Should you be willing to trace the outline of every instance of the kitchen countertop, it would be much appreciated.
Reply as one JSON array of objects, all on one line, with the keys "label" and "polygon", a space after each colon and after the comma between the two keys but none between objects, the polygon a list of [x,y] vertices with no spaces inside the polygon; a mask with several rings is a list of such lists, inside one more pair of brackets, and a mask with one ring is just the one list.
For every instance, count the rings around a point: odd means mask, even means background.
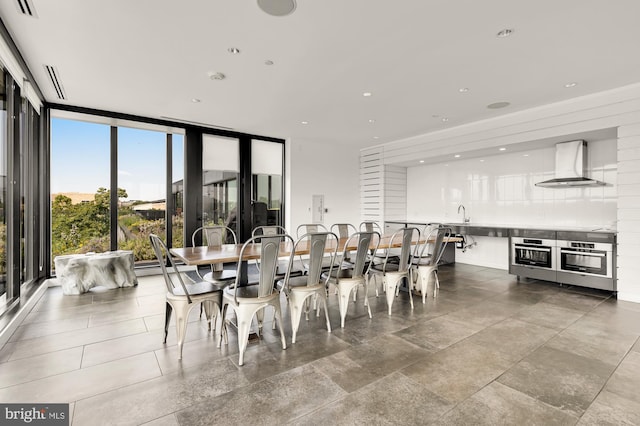
[{"label": "kitchen countertop", "polygon": [[[617,234],[616,230],[612,229],[593,227],[575,227],[527,225],[509,225],[493,224],[469,222],[470,223],[452,222],[442,222],[453,228],[454,232],[463,234],[484,236],[508,237],[512,230],[530,231],[578,232],[602,234]],[[412,221],[394,220],[389,220],[384,223],[410,224],[421,225],[425,226],[429,223],[437,223],[435,222]]]}]

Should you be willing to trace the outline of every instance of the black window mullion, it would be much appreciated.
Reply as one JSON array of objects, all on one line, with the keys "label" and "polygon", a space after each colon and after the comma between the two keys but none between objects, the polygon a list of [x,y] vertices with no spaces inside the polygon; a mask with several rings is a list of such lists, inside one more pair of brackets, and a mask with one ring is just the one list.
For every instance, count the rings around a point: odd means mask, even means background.
[{"label": "black window mullion", "polygon": [[172,141],[172,134],[168,133],[166,136],[166,192],[165,201],[166,199],[165,209],[166,239],[168,247],[172,247],[172,236],[173,232],[172,227],[172,218],[175,213],[175,205],[173,197],[173,174]]},{"label": "black window mullion", "polygon": [[111,126],[110,131],[110,246],[112,251],[118,250],[118,172],[118,128],[115,126]]}]

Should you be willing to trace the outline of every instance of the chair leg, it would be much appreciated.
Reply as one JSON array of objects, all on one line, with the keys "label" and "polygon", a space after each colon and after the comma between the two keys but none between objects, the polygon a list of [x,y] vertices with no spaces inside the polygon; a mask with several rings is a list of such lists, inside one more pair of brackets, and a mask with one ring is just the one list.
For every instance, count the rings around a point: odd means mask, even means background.
[{"label": "chair leg", "polygon": [[[326,320],[327,330],[330,334],[331,332],[331,326],[329,318],[327,302],[326,298],[322,298],[322,304],[324,305],[324,309]],[[319,310],[318,313],[319,315]]]},{"label": "chair leg", "polygon": [[220,316],[219,333],[219,337],[217,347],[220,348],[224,337],[225,344],[228,344],[228,338],[225,320],[227,309],[228,311],[228,303],[223,302],[223,305],[220,311],[219,318]]},{"label": "chair leg", "polygon": [[364,284],[365,294],[365,301],[364,303],[367,308],[368,312],[369,318],[372,319],[372,315],[369,302],[368,301],[368,289],[369,277],[367,276],[366,275]]},{"label": "chair leg", "polygon": [[339,308],[341,319],[341,327],[344,328],[345,319],[348,306],[350,293],[353,287],[352,285],[347,285],[342,283],[338,285],[339,295]]},{"label": "chair leg", "polygon": [[[212,319],[215,319],[219,313],[219,306],[216,313],[217,304],[213,301],[208,300],[201,303],[201,310],[204,306],[205,317],[208,323],[208,331],[212,331]],[[214,322],[213,330],[215,330],[215,324]]]},{"label": "chair leg", "polygon": [[280,300],[276,298],[273,304],[275,312],[274,313],[274,322],[277,320],[279,330],[280,330],[281,339],[282,347],[283,350],[286,349],[286,338],[284,334],[284,330],[282,322],[282,317],[281,313]]},{"label": "chair leg", "polygon": [[247,307],[243,306],[236,306],[235,309],[237,319],[238,335],[239,357],[239,364],[241,367],[244,363],[244,353],[247,347],[250,328],[253,316],[253,314]]},{"label": "chair leg", "polygon": [[178,355],[178,359],[181,360],[182,358],[182,354],[183,344],[185,339],[187,326],[188,314],[192,306],[188,302],[178,301],[173,302],[173,307],[176,313],[176,329],[177,335]]},{"label": "chair leg", "polygon": [[300,295],[293,291],[292,291],[289,298],[290,312],[291,323],[292,331],[292,343],[295,343],[301,317],[302,312],[302,308],[308,299],[306,298],[300,299]]},{"label": "chair leg", "polygon": [[434,298],[437,297],[437,290],[439,290],[439,281],[438,276],[437,269],[434,269],[433,271],[435,279],[434,292]]},{"label": "chair leg", "polygon": [[165,317],[165,327],[164,342],[162,343],[166,344],[170,320],[173,309],[173,308],[169,302],[166,302]]}]

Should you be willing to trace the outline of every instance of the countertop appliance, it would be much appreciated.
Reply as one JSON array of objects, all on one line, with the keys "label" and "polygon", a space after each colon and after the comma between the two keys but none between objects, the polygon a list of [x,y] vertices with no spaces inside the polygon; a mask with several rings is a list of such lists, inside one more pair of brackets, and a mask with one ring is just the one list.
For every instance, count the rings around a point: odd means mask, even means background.
[{"label": "countertop appliance", "polygon": [[556,254],[557,276],[557,282],[613,291],[617,290],[614,265],[615,249],[615,234],[599,234],[579,232],[570,232],[558,231],[557,236],[557,250]]},{"label": "countertop appliance", "polygon": [[573,231],[544,231],[528,229],[513,229],[510,239],[510,252],[509,273],[524,277],[556,282],[617,292],[615,258],[616,233]]},{"label": "countertop appliance", "polygon": [[509,273],[517,275],[518,277],[522,276],[549,281],[556,281],[556,233],[552,231],[530,230],[516,229],[510,239],[510,252]]}]

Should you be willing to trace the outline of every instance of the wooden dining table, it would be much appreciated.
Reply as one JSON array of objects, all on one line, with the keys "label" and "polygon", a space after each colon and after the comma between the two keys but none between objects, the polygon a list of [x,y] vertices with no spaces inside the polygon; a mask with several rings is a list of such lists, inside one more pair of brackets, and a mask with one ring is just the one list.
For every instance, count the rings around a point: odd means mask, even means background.
[{"label": "wooden dining table", "polygon": [[[206,246],[175,248],[170,249],[171,253],[187,265],[204,265],[220,263],[234,263],[240,261],[240,253],[244,244],[225,244],[218,246]],[[380,249],[399,248],[403,245],[401,237],[393,240],[391,235],[383,235],[378,245],[372,242],[370,249]],[[260,259],[260,244],[256,244],[246,248],[242,259],[243,261]],[[309,254],[309,247],[308,242],[302,241],[296,247],[293,255],[304,255]],[[284,242],[280,244],[280,256],[285,257],[290,256],[292,251],[293,245],[289,242]],[[338,253],[344,251],[348,238],[340,238],[337,243],[338,247]],[[346,248],[350,251],[357,250],[357,239],[350,239],[350,245]],[[335,247],[335,242],[329,241],[325,250],[330,253]],[[425,243],[425,238],[418,239],[414,238],[412,244]],[[461,239],[454,237],[450,237],[449,242],[459,241]]]}]

